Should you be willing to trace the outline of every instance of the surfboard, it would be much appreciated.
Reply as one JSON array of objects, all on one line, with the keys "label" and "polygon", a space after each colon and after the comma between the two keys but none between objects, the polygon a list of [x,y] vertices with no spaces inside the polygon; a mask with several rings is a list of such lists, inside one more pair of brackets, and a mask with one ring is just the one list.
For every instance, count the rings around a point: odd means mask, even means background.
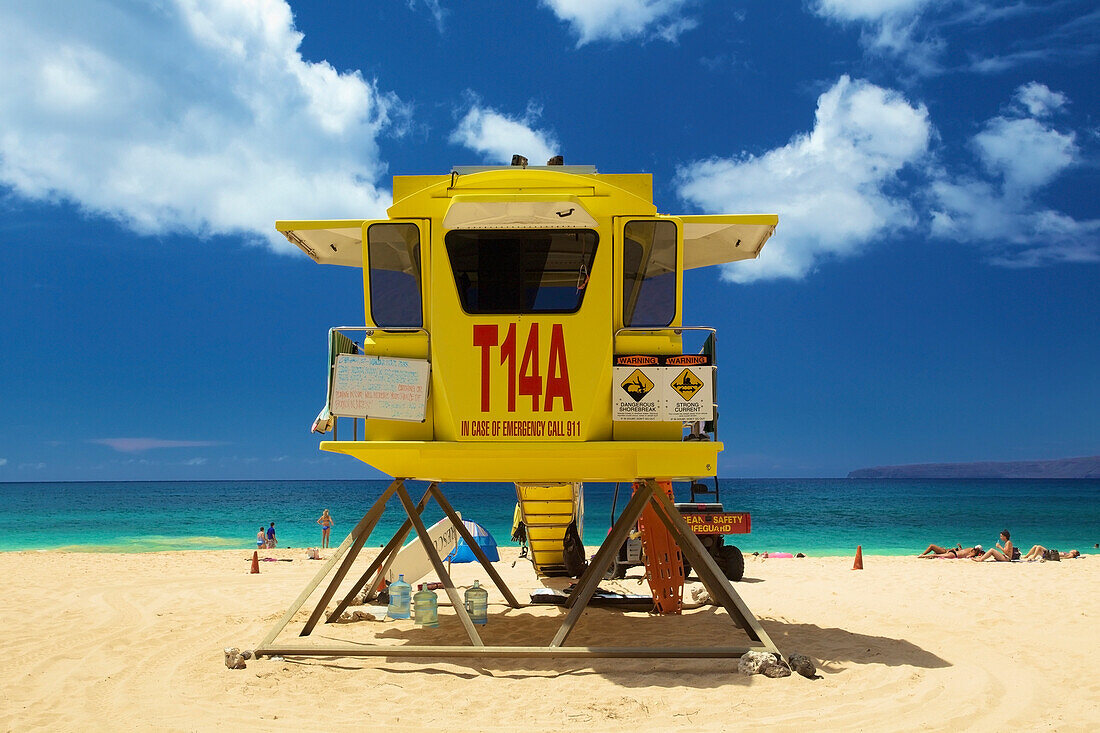
[{"label": "surfboard", "polygon": [[[419,538],[414,536],[413,540],[402,547],[398,552],[385,576],[387,582],[394,582],[402,573],[406,582],[413,584],[433,571],[432,563]],[[460,537],[458,532],[446,517],[428,528],[428,534],[440,559],[446,558],[455,548]],[[461,514],[457,513],[461,519]]]}]

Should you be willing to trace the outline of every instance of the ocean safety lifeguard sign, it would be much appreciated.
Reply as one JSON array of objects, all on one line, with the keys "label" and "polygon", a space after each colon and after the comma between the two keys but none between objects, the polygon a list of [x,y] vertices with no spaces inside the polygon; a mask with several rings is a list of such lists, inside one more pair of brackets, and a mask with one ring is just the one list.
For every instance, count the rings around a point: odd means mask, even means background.
[{"label": "ocean safety lifeguard sign", "polygon": [[616,356],[614,360],[612,398],[613,421],[678,421],[691,422],[714,419],[714,366],[708,354],[661,356],[647,355]]},{"label": "ocean safety lifeguard sign", "polygon": [[336,361],[330,405],[331,414],[343,417],[367,417],[379,419],[410,421],[424,421],[426,411],[430,365],[427,360],[343,354],[339,354]]}]

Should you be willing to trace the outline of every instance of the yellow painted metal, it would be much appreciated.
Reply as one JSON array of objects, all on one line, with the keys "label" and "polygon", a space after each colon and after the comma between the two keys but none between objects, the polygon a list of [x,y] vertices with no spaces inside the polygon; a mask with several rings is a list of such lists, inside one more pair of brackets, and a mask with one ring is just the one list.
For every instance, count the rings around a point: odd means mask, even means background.
[{"label": "yellow painted metal", "polygon": [[276,221],[276,229],[318,263],[362,267],[361,229],[363,222],[362,218],[353,220],[316,220]]},{"label": "yellow painted metal", "polygon": [[580,485],[570,482],[538,483],[517,483],[516,488],[518,504],[526,529],[531,562],[539,575],[553,574],[564,570],[564,537],[570,523],[578,520]]},{"label": "yellow painted metal", "polygon": [[723,448],[722,442],[638,441],[557,442],[478,442],[436,441],[324,441],[320,446],[322,450],[354,456],[390,475],[446,482],[471,481],[540,482],[551,476],[555,481],[631,481],[639,477],[651,477],[670,480],[715,475],[717,455]]},{"label": "yellow painted metal", "polygon": [[694,215],[678,217],[683,227],[684,244],[682,262],[683,269],[691,269],[756,258],[764,244],[770,238],[778,223],[778,215]]},{"label": "yellow painted metal", "polygon": [[[364,267],[364,302],[368,331],[362,347],[365,354],[425,359],[431,363],[427,418],[422,424],[367,418],[362,441],[323,441],[321,449],[349,454],[393,476],[451,481],[629,481],[639,477],[688,478],[714,474],[721,443],[683,442],[680,422],[612,422],[612,357],[623,354],[678,355],[682,349],[682,273],[685,268],[756,255],[778,220],[773,216],[667,216],[658,214],[652,200],[652,178],[647,174],[608,175],[564,169],[506,167],[430,176],[397,176],[393,182],[394,201],[385,220],[279,221],[276,227],[318,262]],[[576,274],[576,287],[584,299],[573,313],[475,314],[465,312],[447,250],[448,221],[464,231],[482,229],[577,231],[577,241],[597,240],[590,269]],[[670,325],[641,333],[623,329],[623,228],[636,221],[665,221],[676,225],[675,312]],[[419,230],[423,331],[387,329],[372,318],[369,231],[374,224],[412,222]],[[559,270],[542,284],[573,288],[569,272]]]}]

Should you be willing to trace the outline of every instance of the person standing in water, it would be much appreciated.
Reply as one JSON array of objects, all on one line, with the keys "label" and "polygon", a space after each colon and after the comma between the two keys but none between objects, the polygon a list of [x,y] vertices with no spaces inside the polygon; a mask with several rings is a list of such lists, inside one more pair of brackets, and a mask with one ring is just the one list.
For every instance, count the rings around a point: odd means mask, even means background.
[{"label": "person standing in water", "polygon": [[274,549],[277,545],[277,539],[276,539],[274,522],[271,522],[266,533],[266,545],[268,549]]},{"label": "person standing in water", "polygon": [[317,520],[317,524],[321,525],[322,533],[322,548],[328,548],[329,546],[330,531],[333,525],[333,521],[328,509],[324,509],[322,514]]},{"label": "person standing in water", "polygon": [[257,542],[257,549],[264,549],[266,546],[266,536],[264,527],[261,524],[256,538]]}]

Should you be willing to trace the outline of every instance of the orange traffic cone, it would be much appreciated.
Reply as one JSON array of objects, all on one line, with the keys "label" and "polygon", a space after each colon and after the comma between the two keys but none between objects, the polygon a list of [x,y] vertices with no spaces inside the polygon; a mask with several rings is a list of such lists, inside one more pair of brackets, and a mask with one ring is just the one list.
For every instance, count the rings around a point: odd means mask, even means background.
[{"label": "orange traffic cone", "polygon": [[861,545],[857,545],[857,549],[854,563],[853,570],[863,570],[863,565],[862,550]]},{"label": "orange traffic cone", "polygon": [[251,567],[250,574],[257,574],[260,572],[259,568],[258,551],[254,551]]}]

